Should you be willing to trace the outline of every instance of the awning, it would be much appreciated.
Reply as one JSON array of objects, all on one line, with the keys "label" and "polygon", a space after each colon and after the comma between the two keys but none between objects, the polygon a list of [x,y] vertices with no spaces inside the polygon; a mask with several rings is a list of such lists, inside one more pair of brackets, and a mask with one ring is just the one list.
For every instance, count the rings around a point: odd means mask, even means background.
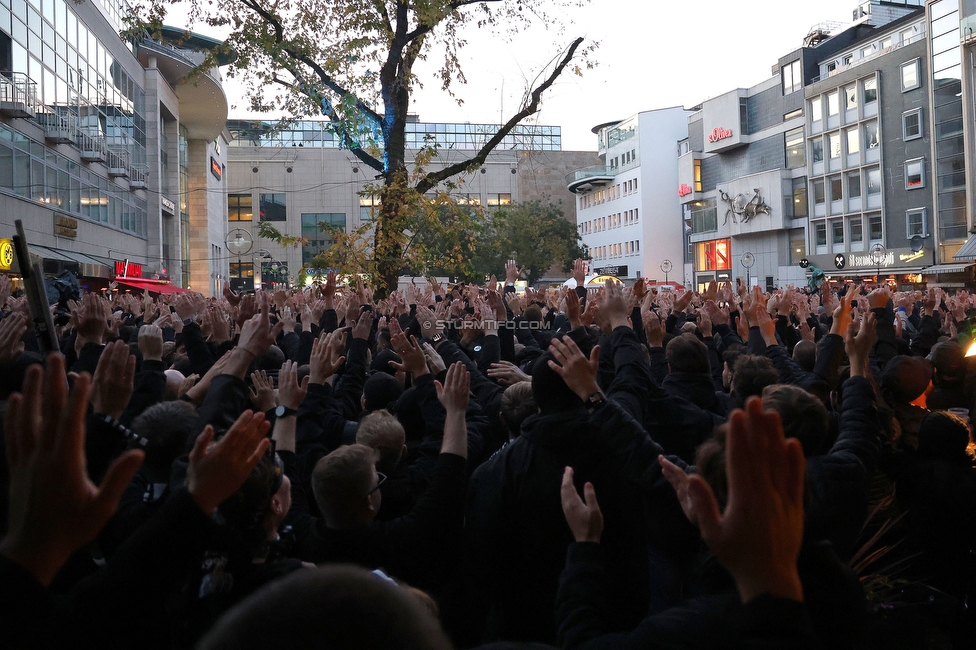
[{"label": "awning", "polygon": [[181,288],[165,282],[159,282],[124,279],[117,279],[116,281],[120,286],[133,288],[154,293],[164,294],[185,293],[190,293],[185,289]]},{"label": "awning", "polygon": [[967,267],[972,266],[972,263],[958,263],[956,264],[946,264],[930,266],[922,270],[922,274],[939,274],[952,273],[964,271]]},{"label": "awning", "polygon": [[976,235],[972,235],[967,241],[957,252],[953,257],[957,260],[971,261],[976,260]]}]

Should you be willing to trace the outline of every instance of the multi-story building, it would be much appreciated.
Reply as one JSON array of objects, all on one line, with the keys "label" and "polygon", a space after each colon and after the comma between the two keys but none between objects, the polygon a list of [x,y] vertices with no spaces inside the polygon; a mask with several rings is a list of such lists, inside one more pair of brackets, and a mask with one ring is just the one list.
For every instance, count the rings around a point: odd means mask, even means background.
[{"label": "multi-story building", "polygon": [[209,70],[187,81],[187,75],[218,42],[180,30],[164,29],[161,41],[122,42],[119,34],[127,8],[123,0],[98,0],[87,4],[56,0],[21,2],[0,0],[0,237],[11,237],[14,219],[22,219],[33,254],[42,261],[46,273],[75,272],[87,286],[102,287],[125,271],[132,287],[142,288],[160,280],[206,292],[226,271],[220,267],[223,245],[225,224],[222,187],[226,136],[222,135],[227,107],[218,71]]},{"label": "multi-story building", "polygon": [[824,270],[827,275],[842,277],[891,276],[901,285],[917,285],[944,258],[935,242],[943,238],[953,242],[965,235],[965,229],[951,225],[957,217],[936,209],[934,184],[950,191],[944,180],[933,184],[933,147],[931,76],[925,8],[917,7],[889,22],[880,21],[869,11],[863,13],[859,38],[817,60],[818,74],[805,89],[806,112],[805,120],[810,202],[809,263]]},{"label": "multi-story building", "polygon": [[591,272],[601,275],[610,275],[631,283],[639,278],[663,282],[667,279],[681,282],[682,236],[678,199],[673,192],[678,164],[673,152],[678,141],[687,138],[689,111],[678,106],[642,112],[623,120],[598,125],[592,130],[597,136],[600,165],[580,169],[566,176],[567,188],[576,194],[577,226],[591,257]]},{"label": "multi-story building", "polygon": [[[372,219],[376,207],[363,190],[377,175],[341,146],[322,120],[296,121],[282,128],[276,123],[234,119],[227,122],[232,137],[228,162],[228,197],[227,220],[230,238],[241,237],[240,254],[230,259],[230,277],[233,285],[245,288],[271,282],[295,283],[306,263],[334,243],[318,225],[325,222],[351,232]],[[566,172],[597,161],[595,152],[562,152],[560,126],[522,125],[515,128],[491,154],[480,169],[453,179],[456,188],[449,191],[460,202],[494,208],[534,200],[562,202],[568,219],[573,219],[571,197],[562,180]],[[497,125],[458,123],[425,123],[414,119],[407,123],[408,161],[425,143],[437,145],[437,156],[428,164],[431,170],[469,158],[499,129]],[[266,220],[286,235],[308,239],[308,245],[284,246],[259,237],[258,224]],[[565,280],[565,275],[553,275],[552,279]]]}]

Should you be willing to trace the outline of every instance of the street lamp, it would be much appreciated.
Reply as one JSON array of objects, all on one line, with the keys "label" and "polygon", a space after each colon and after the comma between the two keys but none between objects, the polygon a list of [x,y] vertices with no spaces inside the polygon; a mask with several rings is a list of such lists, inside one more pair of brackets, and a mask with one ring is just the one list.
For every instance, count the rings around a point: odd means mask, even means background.
[{"label": "street lamp", "polygon": [[755,260],[755,256],[750,252],[745,252],[741,257],[740,261],[742,265],[746,270],[747,277],[746,278],[746,290],[750,289],[750,269],[754,266]]},{"label": "street lamp", "polygon": [[669,259],[665,259],[660,266],[661,270],[665,273],[665,284],[668,285],[668,275],[670,271],[671,271],[673,267],[672,263]]},{"label": "street lamp", "polygon": [[884,261],[887,254],[885,246],[880,243],[875,243],[871,249],[871,259],[875,262],[877,269],[877,279],[879,288],[881,285],[880,268]]}]

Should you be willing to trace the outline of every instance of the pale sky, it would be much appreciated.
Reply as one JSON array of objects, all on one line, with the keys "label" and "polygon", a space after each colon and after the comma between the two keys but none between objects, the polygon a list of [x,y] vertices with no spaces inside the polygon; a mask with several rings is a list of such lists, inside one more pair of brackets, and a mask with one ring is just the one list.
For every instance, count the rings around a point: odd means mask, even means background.
[{"label": "pale sky", "polygon": [[[579,35],[601,43],[593,58],[599,65],[578,77],[565,72],[544,97],[538,123],[561,126],[563,150],[595,150],[596,140],[590,129],[597,124],[626,117],[640,111],[679,105],[689,107],[738,87],[750,87],[770,77],[772,64],[781,56],[801,46],[809,28],[824,21],[849,22],[858,0],[819,0],[812,2],[785,0],[592,0],[591,5],[566,11],[566,33],[559,37],[541,25],[506,42],[492,39],[485,31],[469,30],[461,62],[469,83],[454,90],[466,103],[459,107],[430,76],[437,62],[428,62],[428,70],[416,69],[426,86],[414,94],[410,110],[426,122],[476,122],[495,123],[515,112],[528,82],[560,49]],[[232,117],[252,116],[243,111],[240,86],[225,80]],[[175,13],[184,5],[176,4],[167,24],[180,25]],[[212,28],[204,27],[196,31],[219,37]]]}]

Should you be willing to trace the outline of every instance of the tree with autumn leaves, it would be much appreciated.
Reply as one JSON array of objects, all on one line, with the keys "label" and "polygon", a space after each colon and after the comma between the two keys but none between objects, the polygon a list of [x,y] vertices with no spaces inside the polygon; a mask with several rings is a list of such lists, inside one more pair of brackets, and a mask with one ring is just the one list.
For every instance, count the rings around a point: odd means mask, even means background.
[{"label": "tree with autumn leaves", "polygon": [[[454,92],[465,80],[459,57],[467,27],[491,32],[500,37],[538,21],[557,26],[562,8],[581,4],[587,0],[183,0],[190,4],[190,20],[230,31],[224,46],[237,54],[229,74],[245,79],[251,108],[258,111],[282,111],[294,117],[323,116],[343,147],[376,173],[376,183],[366,190],[378,201],[375,218],[362,232],[344,234],[362,259],[358,261],[378,289],[394,287],[401,270],[418,266],[415,248],[424,237],[458,237],[455,254],[460,255],[472,235],[443,216],[446,203],[438,198],[457,175],[475,170],[514,127],[538,111],[544,94],[567,68],[578,75],[596,44],[584,45],[582,37],[572,40],[544,66],[524,95],[520,106],[481,147],[462,160],[444,165],[431,165],[437,148],[425,146],[414,160],[408,160],[406,126],[412,93],[425,81],[413,73],[418,60],[444,61],[433,73],[435,84],[460,102]],[[165,22],[168,0],[137,0],[136,15],[142,18],[131,30],[157,30]],[[221,52],[214,51],[200,67],[212,67]]]}]

